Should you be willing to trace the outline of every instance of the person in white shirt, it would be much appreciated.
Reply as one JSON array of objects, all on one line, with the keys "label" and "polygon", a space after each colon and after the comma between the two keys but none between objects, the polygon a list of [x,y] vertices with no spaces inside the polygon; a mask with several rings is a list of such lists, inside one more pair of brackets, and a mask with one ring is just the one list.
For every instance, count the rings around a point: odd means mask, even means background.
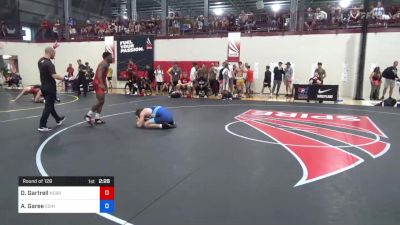
[{"label": "person in white shirt", "polygon": [[383,20],[383,16],[384,18],[385,11],[384,7],[383,7],[381,2],[378,2],[376,7],[374,9],[373,7],[372,14],[372,18],[376,20],[377,23],[381,23]]},{"label": "person in white shirt", "polygon": [[164,91],[165,86],[164,81],[164,74],[163,70],[162,70],[160,65],[158,65],[156,70],[155,72],[155,76],[157,84],[157,94],[159,94],[163,89]]},{"label": "person in white shirt", "polygon": [[223,76],[222,89],[222,91],[225,91],[229,90],[229,79],[231,75],[232,77],[232,75],[229,69],[229,65],[228,62],[224,62],[223,67],[224,65],[223,73],[222,71]]},{"label": "person in white shirt", "polygon": [[284,70],[285,74],[284,75],[284,80],[283,80],[286,87],[286,95],[287,97],[291,95],[292,94],[293,70],[290,62],[287,62],[286,64],[286,68]]}]

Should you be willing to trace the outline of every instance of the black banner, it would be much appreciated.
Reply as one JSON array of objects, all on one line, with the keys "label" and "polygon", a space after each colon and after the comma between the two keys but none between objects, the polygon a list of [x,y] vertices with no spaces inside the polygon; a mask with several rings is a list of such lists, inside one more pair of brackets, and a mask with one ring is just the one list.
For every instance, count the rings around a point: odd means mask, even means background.
[{"label": "black banner", "polygon": [[327,101],[337,101],[338,97],[338,85],[306,85],[294,84],[293,86],[294,96],[294,100],[308,100]]},{"label": "black banner", "polygon": [[117,41],[117,77],[118,81],[125,81],[129,79],[128,72],[128,63],[131,59],[135,65],[133,68],[137,68],[138,71],[133,71],[138,73],[141,77],[146,65],[148,65],[153,69],[154,59],[154,36],[150,35],[144,35],[142,36],[133,36],[119,37]]}]

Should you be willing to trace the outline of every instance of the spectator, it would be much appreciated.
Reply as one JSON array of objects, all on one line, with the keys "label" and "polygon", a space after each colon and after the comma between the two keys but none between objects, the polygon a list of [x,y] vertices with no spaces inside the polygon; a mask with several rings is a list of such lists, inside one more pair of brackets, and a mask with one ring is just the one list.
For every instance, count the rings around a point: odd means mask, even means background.
[{"label": "spectator", "polygon": [[204,28],[204,24],[205,22],[204,17],[205,16],[201,15],[199,17],[198,16],[196,20],[197,24],[197,32],[202,32]]},{"label": "spectator", "polygon": [[236,29],[236,20],[235,16],[231,13],[228,18],[228,30],[231,31],[235,31]]},{"label": "spectator", "polygon": [[245,28],[248,34],[249,33],[250,33],[253,28],[255,24],[255,22],[254,15],[251,14],[247,16],[247,19],[245,24]]},{"label": "spectator", "polygon": [[155,71],[155,77],[157,84],[157,89],[156,87],[157,94],[160,94],[163,89],[164,91],[164,74],[163,70],[162,70],[160,65],[158,65],[156,70]]},{"label": "spectator", "polygon": [[397,73],[397,71],[398,61],[395,61],[392,66],[385,69],[382,74],[383,78],[385,78],[384,87],[382,96],[381,100],[383,100],[388,88],[389,88],[389,98],[393,97],[392,96],[393,90],[395,86],[395,80],[399,79]]},{"label": "spectator", "polygon": [[342,24],[342,20],[343,16],[342,10],[338,3],[334,3],[336,4],[331,7],[331,21],[332,25],[340,25]]},{"label": "spectator", "polygon": [[177,63],[175,63],[173,67],[168,71],[168,73],[171,79],[172,83],[172,90],[175,91],[176,91],[177,86],[181,77],[182,72],[180,68],[179,68]]},{"label": "spectator", "polygon": [[263,87],[261,91],[261,94],[264,94],[264,91],[266,87],[268,88],[272,96],[271,85],[271,75],[270,66],[266,66],[266,69],[263,83]]},{"label": "spectator", "polygon": [[398,6],[393,5],[389,8],[388,13],[388,14],[390,18],[389,22],[392,23],[396,23],[400,22],[400,12],[397,7]]},{"label": "spectator", "polygon": [[[314,85],[321,85],[323,84],[323,80],[322,82],[320,75],[316,72],[315,72],[313,77],[309,79],[309,84]],[[320,100],[319,103],[321,103],[324,101]],[[307,99],[307,102],[309,102],[309,99]]]},{"label": "spectator", "polygon": [[193,90],[193,84],[190,78],[185,71],[184,73],[183,71],[183,75],[179,80],[177,85],[177,89],[181,91],[183,94],[185,96],[189,98],[190,98]]},{"label": "spectator", "polygon": [[246,83],[246,92],[248,97],[252,97],[251,96],[253,92],[253,89],[252,91],[251,87],[254,81],[254,71],[249,67],[251,66],[247,64],[246,66],[247,70]]},{"label": "spectator", "polygon": [[273,94],[275,91],[275,89],[277,89],[276,94],[276,96],[279,96],[279,92],[282,80],[285,73],[283,68],[282,65],[284,63],[280,62],[279,62],[277,67],[274,68],[274,82],[272,92]]},{"label": "spectator", "polygon": [[308,8],[306,13],[305,16],[305,22],[304,24],[307,30],[308,31],[314,30],[313,29],[315,25],[315,16],[313,12],[312,8]]},{"label": "spectator", "polygon": [[4,20],[2,20],[1,22],[0,33],[1,31],[1,36],[5,39],[7,38],[7,34],[8,34],[7,30],[7,26]]},{"label": "spectator", "polygon": [[60,40],[60,38],[62,35],[62,25],[60,21],[60,19],[56,19],[56,20],[53,27],[53,33],[56,40]]},{"label": "spectator", "polygon": [[[190,71],[190,80],[195,82],[198,77],[198,64],[195,62],[193,62],[192,65],[193,65]],[[196,83],[193,84],[194,88],[196,88]]]},{"label": "spectator", "polygon": [[208,77],[209,82],[212,92],[215,96],[217,96],[219,92],[219,84],[217,78],[219,71],[218,72],[219,62],[215,63],[217,64],[211,63],[211,66],[209,70]]},{"label": "spectator", "polygon": [[372,13],[372,17],[376,22],[378,24],[382,24],[384,19],[385,10],[384,7],[383,7],[381,2],[379,2],[381,1],[377,2],[377,5],[374,9],[373,7]]},{"label": "spectator", "polygon": [[153,68],[149,65],[146,65],[145,69],[146,73],[146,77],[148,80],[150,84],[151,89],[154,90],[155,90],[155,72]]},{"label": "spectator", "polygon": [[44,19],[41,24],[40,31],[41,36],[41,40],[46,40],[48,32],[50,29],[50,24],[48,20],[46,19]]},{"label": "spectator", "polygon": [[67,22],[67,23],[69,30],[70,39],[74,40],[76,37],[77,32],[76,27],[76,22],[75,18],[71,17],[70,16]]},{"label": "spectator", "polygon": [[18,88],[20,85],[20,83],[22,79],[19,73],[11,73],[8,79],[7,80],[8,87],[12,87],[14,86]]},{"label": "spectator", "polygon": [[322,67],[322,63],[320,62],[318,62],[318,67],[315,71],[315,73],[318,73],[319,77],[319,79],[322,83],[323,85],[324,80],[326,77],[326,72]]},{"label": "spectator", "polygon": [[293,70],[289,61],[288,63],[287,61],[285,70],[284,81],[283,79],[286,89],[286,97],[288,97],[292,94]]},{"label": "spectator", "polygon": [[88,68],[84,65],[80,59],[77,60],[78,66],[78,74],[75,82],[77,92],[77,96],[80,97],[81,93],[81,91],[80,86],[82,85],[84,96],[85,97],[86,97],[88,89],[87,78],[86,80],[86,75],[88,72]]},{"label": "spectator", "polygon": [[229,66],[228,62],[224,62],[223,65],[223,69],[222,73],[223,77],[222,82],[222,90],[229,90],[229,76],[230,72],[229,70]]},{"label": "spectator", "polygon": [[244,28],[248,18],[248,16],[243,9],[239,15],[238,19],[239,23],[239,26],[242,28]]},{"label": "spectator", "polygon": [[352,6],[354,7],[350,10],[349,21],[350,24],[358,24],[360,21],[361,16],[360,9],[355,6]]},{"label": "spectator", "polygon": [[371,83],[371,89],[370,96],[370,100],[379,100],[379,94],[381,83],[382,75],[379,67],[375,67],[369,78]]},{"label": "spectator", "polygon": [[203,77],[207,78],[207,69],[205,64],[202,64],[202,67],[198,69],[197,74],[197,78],[199,77]]},{"label": "spectator", "polygon": [[328,17],[326,12],[321,10],[320,8],[316,8],[315,17],[315,21],[318,27],[323,26],[327,25],[326,24],[327,18]]},{"label": "spectator", "polygon": [[70,62],[69,66],[68,66],[66,71],[67,73],[68,78],[75,76],[74,75],[74,69],[71,63]]}]

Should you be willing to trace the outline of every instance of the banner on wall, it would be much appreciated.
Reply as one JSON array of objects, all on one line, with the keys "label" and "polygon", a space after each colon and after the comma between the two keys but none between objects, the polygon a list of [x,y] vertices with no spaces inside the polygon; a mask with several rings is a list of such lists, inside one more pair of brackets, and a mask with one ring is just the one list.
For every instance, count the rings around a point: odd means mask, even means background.
[{"label": "banner on wall", "polygon": [[120,81],[125,81],[129,79],[127,71],[128,63],[131,59],[138,69],[138,74],[140,74],[145,70],[145,66],[148,65],[153,68],[154,60],[154,36],[150,35],[143,35],[141,36],[132,36],[120,37],[117,42],[117,79]]},{"label": "banner on wall", "polygon": [[115,47],[114,36],[107,36],[104,38],[105,42],[105,51],[110,53],[112,54],[113,62],[114,64],[115,62]]},{"label": "banner on wall", "polygon": [[229,33],[228,34],[228,61],[231,62],[236,62],[240,61],[240,57],[241,33],[239,32],[231,32]]}]

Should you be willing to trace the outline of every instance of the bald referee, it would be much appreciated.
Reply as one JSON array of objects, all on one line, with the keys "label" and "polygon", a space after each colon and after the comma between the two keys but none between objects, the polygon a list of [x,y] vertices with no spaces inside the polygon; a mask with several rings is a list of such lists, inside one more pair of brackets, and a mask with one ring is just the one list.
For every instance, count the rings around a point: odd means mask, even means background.
[{"label": "bald referee", "polygon": [[42,93],[45,100],[45,104],[40,121],[40,125],[37,131],[43,132],[47,132],[53,130],[47,127],[47,121],[50,113],[56,121],[57,126],[61,125],[65,118],[64,116],[59,116],[55,110],[54,105],[57,97],[56,82],[55,80],[70,80],[63,76],[56,74],[55,67],[51,60],[55,58],[56,53],[54,47],[47,47],[45,50],[45,56],[40,59],[38,63],[38,67],[40,72],[41,88]]}]

